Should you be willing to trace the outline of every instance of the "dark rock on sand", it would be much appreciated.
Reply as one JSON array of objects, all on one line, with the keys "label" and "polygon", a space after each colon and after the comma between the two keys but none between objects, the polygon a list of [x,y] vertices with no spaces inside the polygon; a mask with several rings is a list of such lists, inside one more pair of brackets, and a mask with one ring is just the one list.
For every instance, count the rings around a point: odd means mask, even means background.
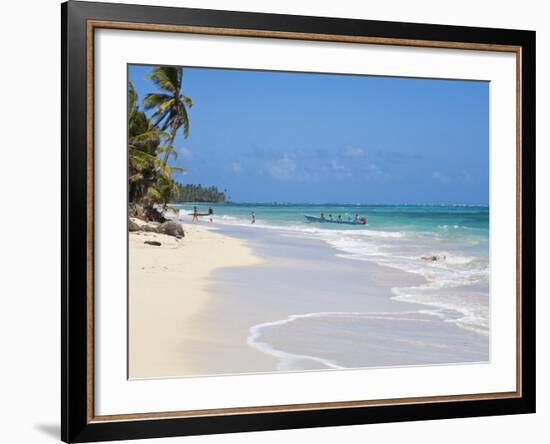
[{"label": "dark rock on sand", "polygon": [[143,208],[143,212],[146,220],[156,222],[164,223],[167,220],[159,210],[152,206],[147,206]]},{"label": "dark rock on sand", "polygon": [[141,231],[157,233],[158,231],[158,227],[153,226],[155,225],[147,224],[143,224],[140,228]]},{"label": "dark rock on sand", "polygon": [[178,236],[184,237],[184,231],[182,226],[179,222],[173,221],[169,221],[162,223],[157,229],[159,233],[163,234],[177,237]]},{"label": "dark rock on sand", "polygon": [[128,225],[128,230],[129,232],[133,232],[140,231],[141,229],[141,227],[136,223],[130,219],[129,218]]},{"label": "dark rock on sand", "polygon": [[422,260],[431,261],[438,261],[445,260],[445,256],[441,256],[433,255],[431,256],[425,256],[421,257]]},{"label": "dark rock on sand", "polygon": [[137,218],[129,218],[128,225],[128,232],[152,232],[156,233],[158,232],[156,223],[146,222]]},{"label": "dark rock on sand", "polygon": [[161,246],[161,242],[157,241],[144,241],[144,244],[155,246]]}]

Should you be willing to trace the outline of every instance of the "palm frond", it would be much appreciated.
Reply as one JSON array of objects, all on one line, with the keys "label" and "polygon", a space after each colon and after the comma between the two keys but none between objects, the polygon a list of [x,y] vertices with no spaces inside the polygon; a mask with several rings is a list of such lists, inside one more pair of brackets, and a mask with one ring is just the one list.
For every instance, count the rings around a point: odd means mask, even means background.
[{"label": "palm frond", "polygon": [[129,113],[137,109],[138,97],[137,93],[133,84],[130,80],[128,83],[128,113]]},{"label": "palm frond", "polygon": [[147,195],[146,196],[149,201],[156,202],[160,202],[162,198],[160,191],[153,187],[149,187],[147,191]]},{"label": "palm frond", "polygon": [[179,166],[171,166],[170,168],[172,173],[176,172],[179,173],[184,174],[188,171],[183,167]]},{"label": "palm frond", "polygon": [[165,102],[171,99],[173,96],[169,95],[170,94],[156,93],[150,93],[145,96],[143,103],[145,109],[148,110],[154,107],[159,106]]},{"label": "palm frond", "polygon": [[174,75],[174,70],[177,70],[179,68],[167,67],[155,67],[151,73],[146,77],[153,81],[159,88],[166,90],[172,93],[176,92],[178,88],[178,84],[173,80],[177,80],[177,75]]},{"label": "palm frond", "polygon": [[190,126],[187,110],[183,102],[180,102],[180,105],[178,111],[181,123],[183,126],[184,137],[187,138],[189,134]]},{"label": "palm frond", "polygon": [[151,130],[134,136],[132,136],[130,142],[135,144],[148,142],[155,140],[159,140],[164,137],[169,139],[170,134],[164,131],[155,130]]},{"label": "palm frond", "polygon": [[181,96],[183,101],[184,101],[186,105],[190,108],[193,106],[193,103],[192,99],[186,96]]}]

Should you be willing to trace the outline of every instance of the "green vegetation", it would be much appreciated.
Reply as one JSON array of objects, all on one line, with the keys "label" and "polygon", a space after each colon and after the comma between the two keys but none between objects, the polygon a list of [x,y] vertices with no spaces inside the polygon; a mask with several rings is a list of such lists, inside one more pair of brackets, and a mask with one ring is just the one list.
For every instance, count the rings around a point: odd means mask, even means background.
[{"label": "green vegetation", "polygon": [[[180,128],[185,138],[189,133],[189,119],[187,110],[192,106],[192,99],[182,94],[183,69],[176,67],[155,67],[147,77],[163,92],[146,94],[143,102],[144,111],[140,106],[139,99],[135,89],[130,81],[128,89],[128,126],[129,194],[130,212],[143,213],[140,209],[152,209],[155,204],[165,211],[169,202],[179,195],[180,189],[173,177],[174,172],[184,172],[183,168],[167,164],[171,157],[176,158],[177,154],[173,145],[176,136]],[[150,118],[144,110],[153,110]],[[155,214],[146,210],[144,214]]]},{"label": "green vegetation", "polygon": [[173,202],[201,202],[220,203],[226,201],[226,197],[225,192],[221,192],[215,186],[205,187],[198,185],[194,185],[190,184],[184,185],[177,183],[178,190],[174,198]]}]

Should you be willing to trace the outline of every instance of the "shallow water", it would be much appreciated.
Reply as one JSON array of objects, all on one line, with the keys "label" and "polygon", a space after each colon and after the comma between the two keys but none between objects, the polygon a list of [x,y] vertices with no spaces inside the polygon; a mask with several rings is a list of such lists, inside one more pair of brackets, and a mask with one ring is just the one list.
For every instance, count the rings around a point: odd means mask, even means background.
[{"label": "shallow water", "polygon": [[[487,207],[437,206],[395,206],[232,204],[213,206],[215,217],[213,226],[229,234],[246,239],[256,252],[267,259],[265,266],[248,269],[245,277],[240,270],[222,270],[224,285],[222,292],[232,292],[230,282],[239,282],[239,295],[234,295],[236,303],[253,300],[258,314],[248,329],[248,345],[278,358],[278,370],[288,371],[314,369],[483,362],[489,359],[490,308],[489,299],[489,213]],[[321,213],[354,217],[355,212],[369,218],[366,226],[306,223],[302,215]],[[188,224],[191,205],[180,206],[182,219]],[[256,224],[251,224],[249,218],[252,211],[256,213]],[[437,256],[438,261],[422,260],[427,256]],[[200,211],[209,208],[197,204]]]}]

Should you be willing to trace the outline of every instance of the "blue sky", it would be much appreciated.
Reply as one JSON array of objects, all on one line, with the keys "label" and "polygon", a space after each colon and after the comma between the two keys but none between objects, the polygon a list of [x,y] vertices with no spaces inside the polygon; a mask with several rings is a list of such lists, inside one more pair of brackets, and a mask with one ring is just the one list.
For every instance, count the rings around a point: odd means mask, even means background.
[{"label": "blue sky", "polygon": [[[184,68],[183,92],[195,102],[189,112],[191,132],[186,140],[180,132],[174,145],[179,155],[172,163],[185,167],[188,173],[177,178],[181,182],[216,186],[227,191],[234,202],[286,202],[387,204],[392,203],[449,203],[488,204],[489,144],[489,83],[482,82],[253,71],[195,68]],[[145,78],[152,67],[131,65],[128,76],[135,86],[141,101],[147,93],[157,91],[151,81]]]}]

